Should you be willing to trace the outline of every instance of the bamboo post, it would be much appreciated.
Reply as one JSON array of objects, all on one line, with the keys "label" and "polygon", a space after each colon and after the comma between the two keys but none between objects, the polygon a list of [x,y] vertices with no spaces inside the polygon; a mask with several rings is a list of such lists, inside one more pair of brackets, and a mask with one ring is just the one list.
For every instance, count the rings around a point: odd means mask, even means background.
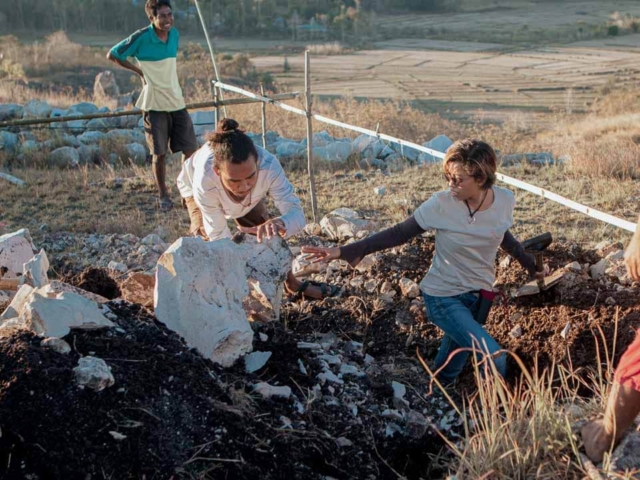
[{"label": "bamboo post", "polygon": [[[196,8],[203,30],[205,36],[212,61],[217,82],[221,80],[220,75],[218,70],[214,52],[204,18],[202,14],[198,0],[194,0]],[[219,94],[221,100],[224,100],[224,96],[221,90]],[[225,117],[227,116],[226,107],[223,107],[223,110]]]},{"label": "bamboo post", "polygon": [[311,111],[312,105],[311,92],[309,51],[305,51],[305,52],[305,107],[307,123],[307,145],[308,167],[310,186],[311,205],[314,223],[317,223],[317,203],[315,185],[313,157],[313,145],[312,140],[313,136],[312,119],[312,115]]},{"label": "bamboo post", "polygon": [[215,86],[215,82],[213,82],[213,93],[215,104],[214,120],[215,122],[215,129],[217,129],[217,126],[220,119],[220,110],[219,103],[218,88]]},{"label": "bamboo post", "polygon": [[[266,135],[267,130],[266,123],[266,102],[261,102],[261,109],[262,117],[261,121],[262,133],[262,140],[263,148],[265,149],[267,148]],[[264,85],[261,82],[260,87],[261,97],[265,97]]]}]

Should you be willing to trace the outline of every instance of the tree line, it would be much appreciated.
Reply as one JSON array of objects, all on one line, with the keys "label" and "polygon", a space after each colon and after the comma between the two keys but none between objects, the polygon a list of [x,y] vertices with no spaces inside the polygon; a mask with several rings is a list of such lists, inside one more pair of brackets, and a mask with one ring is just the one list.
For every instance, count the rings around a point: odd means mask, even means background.
[{"label": "tree line", "polygon": [[[408,11],[435,11],[451,8],[459,0],[198,0],[207,24],[214,33],[225,35],[259,36],[287,36],[300,25],[315,22],[327,28],[328,33],[337,36],[352,28],[355,22],[362,21],[371,12],[382,13]],[[3,1],[0,5],[0,15],[3,19],[7,33],[20,30],[47,31],[61,30],[88,33],[127,33],[145,25],[144,0],[18,0],[14,1]],[[198,31],[199,25],[193,0],[172,0],[176,23],[182,31]]]}]

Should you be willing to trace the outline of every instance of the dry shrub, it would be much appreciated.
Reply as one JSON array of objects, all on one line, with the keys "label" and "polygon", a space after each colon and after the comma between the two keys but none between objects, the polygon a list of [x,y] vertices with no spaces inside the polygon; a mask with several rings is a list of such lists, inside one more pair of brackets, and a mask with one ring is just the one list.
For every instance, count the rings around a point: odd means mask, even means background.
[{"label": "dry shrub", "polygon": [[[541,479],[582,479],[587,475],[580,453],[579,429],[586,419],[601,414],[608,394],[613,371],[612,367],[615,350],[615,335],[611,351],[607,346],[604,334],[600,329],[602,350],[598,338],[594,336],[598,354],[596,370],[573,370],[570,360],[566,366],[552,365],[541,372],[535,364],[530,371],[516,355],[512,354],[522,375],[513,386],[507,385],[498,374],[494,364],[490,362],[488,374],[483,378],[482,371],[485,367],[474,360],[477,393],[466,399],[464,410],[460,410],[449,398],[450,403],[463,417],[466,438],[460,443],[455,443],[441,435],[455,456],[447,468],[459,478],[536,480]],[[590,399],[581,398],[578,391],[591,391]],[[423,365],[429,374],[433,374],[423,360]],[[610,465],[606,461],[602,468],[608,470]],[[615,319],[617,327],[618,315]]]},{"label": "dry shrub", "polygon": [[575,173],[595,177],[640,178],[640,145],[635,144],[632,138],[605,137],[572,144],[566,149],[571,157],[570,168]]},{"label": "dry shrub", "polygon": [[329,42],[331,43],[315,44],[311,44],[306,47],[310,54],[315,55],[322,55],[326,56],[333,55],[342,55],[352,53],[352,50],[346,48],[339,42]]},{"label": "dry shrub", "polygon": [[[374,130],[379,126],[379,132],[417,143],[422,143],[440,134],[445,134],[454,139],[464,136],[467,131],[457,122],[445,119],[438,115],[424,112],[404,102],[370,100],[366,101],[359,101],[352,98],[343,98],[334,100],[315,100],[312,108],[315,113],[346,123]],[[274,106],[267,106],[267,128],[287,138],[301,139],[306,137],[306,125],[304,117],[288,112]],[[261,132],[261,106],[256,104],[227,107],[227,115],[238,120],[244,129],[251,132]],[[338,127],[334,127],[317,121],[313,121],[313,132],[325,130],[334,137],[358,137],[358,133]],[[302,99],[285,102],[298,108],[303,108]]]}]

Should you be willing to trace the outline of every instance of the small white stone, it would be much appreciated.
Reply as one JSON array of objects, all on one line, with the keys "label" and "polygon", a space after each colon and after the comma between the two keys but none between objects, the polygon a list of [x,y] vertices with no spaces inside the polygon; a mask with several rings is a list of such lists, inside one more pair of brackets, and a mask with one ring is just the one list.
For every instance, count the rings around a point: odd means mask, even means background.
[{"label": "small white stone", "polygon": [[159,235],[155,234],[150,234],[143,238],[140,242],[140,243],[144,245],[153,246],[158,244],[162,244],[163,242],[162,238]]},{"label": "small white stone", "polygon": [[56,337],[49,337],[51,338],[46,338],[41,342],[41,346],[51,349],[61,354],[67,354],[71,351],[71,347],[67,342],[60,338]]},{"label": "small white stone", "polygon": [[318,356],[319,360],[323,360],[326,362],[330,365],[339,365],[342,363],[339,357],[335,355],[323,354]]},{"label": "small white stone", "polygon": [[334,373],[329,370],[326,370],[321,373],[317,375],[317,377],[323,385],[327,382],[329,382],[341,385],[344,384],[344,381],[336,376]]},{"label": "small white stone", "polygon": [[570,331],[571,327],[571,323],[569,322],[568,322],[563,329],[560,334],[562,338],[566,338]]},{"label": "small white stone", "polygon": [[349,447],[353,445],[353,442],[348,439],[344,437],[340,437],[336,439],[336,444],[337,442],[338,447],[342,448],[347,447]]},{"label": "small white stone", "polygon": [[245,368],[246,372],[251,373],[255,372],[263,368],[271,356],[273,352],[265,352],[258,351],[245,355],[244,359],[245,361]]},{"label": "small white stone", "polygon": [[259,394],[268,399],[273,397],[282,398],[289,398],[291,395],[291,388],[287,386],[274,386],[269,384],[265,382],[260,382],[254,386],[254,392]]},{"label": "small white stone", "polygon": [[515,339],[522,337],[523,333],[523,330],[521,326],[520,325],[516,325],[510,332],[510,336],[513,338],[517,338]]},{"label": "small white stone", "polygon": [[405,277],[400,279],[399,283],[403,295],[408,298],[415,298],[420,296],[420,289],[418,284],[414,281]]},{"label": "small white stone", "polygon": [[110,368],[105,361],[97,357],[87,356],[79,359],[78,365],[73,370],[76,382],[79,386],[93,389],[95,391],[100,391],[113,385],[115,381]]},{"label": "small white stone", "polygon": [[393,437],[396,433],[400,433],[402,432],[402,428],[396,424],[392,422],[386,425],[385,434],[388,437]]},{"label": "small white stone", "polygon": [[579,262],[575,261],[570,263],[565,266],[565,269],[575,273],[581,273],[582,271],[582,267]]},{"label": "small white stone", "polygon": [[352,365],[344,364],[342,364],[340,368],[340,374],[345,375],[357,375],[361,373],[358,369],[358,368]]},{"label": "small white stone", "polygon": [[400,399],[404,398],[404,397],[406,393],[406,387],[404,384],[394,381],[392,383],[393,394],[394,392],[394,398],[398,398]]},{"label": "small white stone", "polygon": [[128,267],[124,264],[119,262],[114,261],[110,261],[107,266],[108,269],[122,273],[124,273],[128,271]]},{"label": "small white stone", "polygon": [[395,291],[392,284],[388,281],[384,281],[380,288],[380,293],[382,294],[386,294],[392,292],[395,294]]},{"label": "small white stone", "polygon": [[384,418],[390,418],[396,421],[403,421],[404,417],[400,411],[393,409],[385,409],[380,415]]},{"label": "small white stone", "polygon": [[109,434],[117,441],[121,441],[127,438],[127,436],[120,433],[116,431],[109,431]]},{"label": "small white stone", "polygon": [[378,283],[376,279],[371,279],[366,281],[365,281],[363,285],[364,288],[367,292],[372,293],[376,290]]},{"label": "small white stone", "polygon": [[298,363],[300,372],[304,375],[308,375],[308,373],[304,364],[301,359],[298,359]]},{"label": "small white stone", "polygon": [[259,333],[259,337],[261,341],[265,342],[268,341],[269,338],[268,335],[267,335],[263,333]]},{"label": "small white stone", "polygon": [[386,187],[384,186],[374,187],[374,193],[377,195],[384,196],[386,193]]},{"label": "small white stone", "polygon": [[298,349],[309,350],[322,350],[322,346],[318,343],[302,342],[297,342],[299,343],[297,345]]}]

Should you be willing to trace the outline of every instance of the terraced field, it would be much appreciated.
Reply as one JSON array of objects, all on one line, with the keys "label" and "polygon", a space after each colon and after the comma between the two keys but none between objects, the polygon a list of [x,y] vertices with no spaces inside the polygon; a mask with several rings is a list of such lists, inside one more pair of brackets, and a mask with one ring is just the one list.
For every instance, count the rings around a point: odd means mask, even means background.
[{"label": "terraced field", "polygon": [[[557,108],[575,111],[583,110],[603,89],[637,83],[640,79],[640,35],[631,35],[614,40],[605,40],[519,50],[508,50],[496,44],[473,44],[448,42],[448,50],[438,49],[438,44],[428,40],[397,40],[376,44],[377,50],[360,51],[350,55],[313,57],[312,62],[312,89],[316,95],[345,95],[359,97],[401,99],[415,101],[436,107],[446,104],[453,108],[476,109],[515,108],[519,109],[546,110]],[[259,68],[276,73],[279,82],[289,89],[303,89],[303,56],[288,58],[292,70],[286,74],[277,74],[282,69],[283,61],[281,56],[258,57],[253,60]]]},{"label": "terraced field", "polygon": [[[640,34],[625,35],[586,41],[575,41],[581,34],[615,19],[622,23],[640,15],[640,3],[625,1],[591,2],[510,2],[511,6],[472,12],[435,15],[410,15],[380,16],[375,21],[379,32],[404,33],[405,38],[397,38],[373,43],[371,49],[358,51],[350,55],[314,56],[312,60],[312,88],[315,95],[358,97],[415,101],[428,110],[452,110],[469,113],[501,110],[540,111],[558,110],[576,112],[583,110],[605,90],[638,83],[640,79]],[[258,68],[272,72],[284,88],[300,90],[304,84],[302,55],[288,57],[290,71],[283,73],[283,56],[259,56],[252,59]],[[575,39],[567,44],[566,38]]]}]

